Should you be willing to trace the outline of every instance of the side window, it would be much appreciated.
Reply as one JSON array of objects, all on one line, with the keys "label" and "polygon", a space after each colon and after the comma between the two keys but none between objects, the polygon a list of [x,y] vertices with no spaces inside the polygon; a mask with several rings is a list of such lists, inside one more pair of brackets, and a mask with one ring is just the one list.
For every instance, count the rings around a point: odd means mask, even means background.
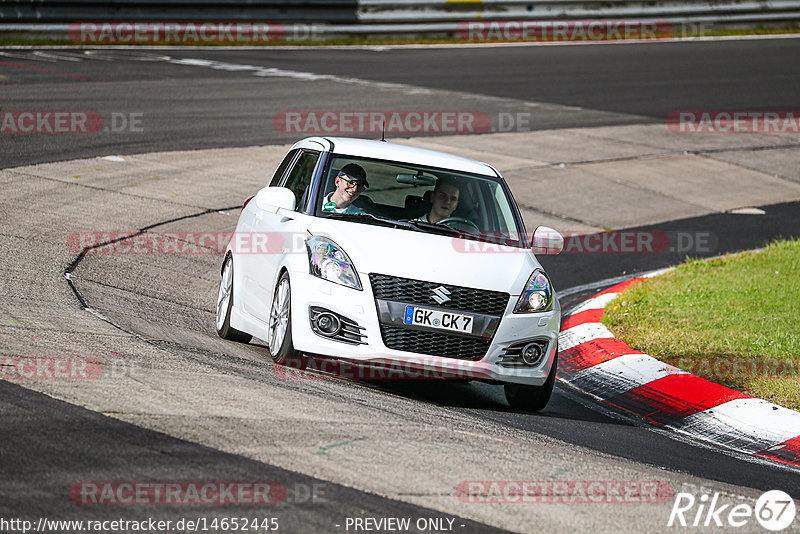
[{"label": "side window", "polygon": [[311,181],[313,172],[320,155],[318,152],[304,151],[297,160],[294,166],[288,175],[285,187],[289,188],[294,194],[297,201],[297,211],[302,210],[301,200],[303,200],[305,192]]},{"label": "side window", "polygon": [[278,186],[281,179],[286,169],[292,161],[295,155],[299,150],[297,149],[289,152],[282,161],[273,175],[268,185],[271,186]]}]

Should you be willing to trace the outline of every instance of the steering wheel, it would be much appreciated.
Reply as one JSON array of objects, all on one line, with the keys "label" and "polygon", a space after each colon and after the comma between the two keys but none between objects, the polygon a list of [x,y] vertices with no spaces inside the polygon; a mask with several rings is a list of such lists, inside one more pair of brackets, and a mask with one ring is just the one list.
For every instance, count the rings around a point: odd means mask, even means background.
[{"label": "steering wheel", "polygon": [[[473,229],[477,232],[481,232],[479,228],[473,221],[462,217],[449,217],[438,221],[438,224],[446,224],[458,230],[468,230],[470,226]],[[468,227],[466,228],[462,228],[457,225],[463,225]],[[451,223],[458,223],[455,225],[449,224]]]}]

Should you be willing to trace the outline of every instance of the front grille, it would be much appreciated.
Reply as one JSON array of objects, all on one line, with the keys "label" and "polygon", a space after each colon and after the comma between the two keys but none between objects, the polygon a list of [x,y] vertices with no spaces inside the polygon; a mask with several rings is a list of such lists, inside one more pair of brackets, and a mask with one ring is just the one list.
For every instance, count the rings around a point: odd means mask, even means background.
[{"label": "front grille", "polygon": [[[395,301],[432,306],[438,306],[456,310],[498,316],[502,316],[506,308],[510,297],[508,293],[470,288],[459,286],[422,281],[371,273],[369,276],[373,291],[376,299]],[[433,298],[433,290],[441,286],[445,287],[449,294],[450,300],[442,304],[437,303]]]},{"label": "front grille", "polygon": [[384,344],[389,348],[397,350],[425,354],[442,357],[471,360],[479,360],[484,357],[492,341],[488,339],[471,337],[397,327],[381,324],[380,329]]}]

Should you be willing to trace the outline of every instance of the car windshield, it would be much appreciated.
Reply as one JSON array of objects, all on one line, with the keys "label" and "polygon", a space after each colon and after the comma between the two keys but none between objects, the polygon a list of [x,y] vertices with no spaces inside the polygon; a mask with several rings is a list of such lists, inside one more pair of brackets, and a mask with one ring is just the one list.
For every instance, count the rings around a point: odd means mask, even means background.
[{"label": "car windshield", "polygon": [[[329,160],[325,168],[315,213],[323,217],[341,218],[355,222],[388,226],[414,231],[451,235],[525,248],[524,235],[513,201],[501,180],[472,174],[405,163],[333,155]],[[358,167],[363,169],[368,187],[362,181]],[[343,171],[346,175],[345,180],[339,178],[337,187],[337,178]]]}]

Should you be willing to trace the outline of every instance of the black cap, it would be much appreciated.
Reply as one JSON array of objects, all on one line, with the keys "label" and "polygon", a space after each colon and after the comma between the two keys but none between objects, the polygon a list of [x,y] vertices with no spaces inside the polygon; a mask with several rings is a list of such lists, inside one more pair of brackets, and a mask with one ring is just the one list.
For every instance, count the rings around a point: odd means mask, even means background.
[{"label": "black cap", "polygon": [[361,183],[368,188],[369,186],[366,176],[365,170],[359,165],[355,163],[350,163],[341,168],[338,174],[346,174],[348,178],[354,181]]}]

